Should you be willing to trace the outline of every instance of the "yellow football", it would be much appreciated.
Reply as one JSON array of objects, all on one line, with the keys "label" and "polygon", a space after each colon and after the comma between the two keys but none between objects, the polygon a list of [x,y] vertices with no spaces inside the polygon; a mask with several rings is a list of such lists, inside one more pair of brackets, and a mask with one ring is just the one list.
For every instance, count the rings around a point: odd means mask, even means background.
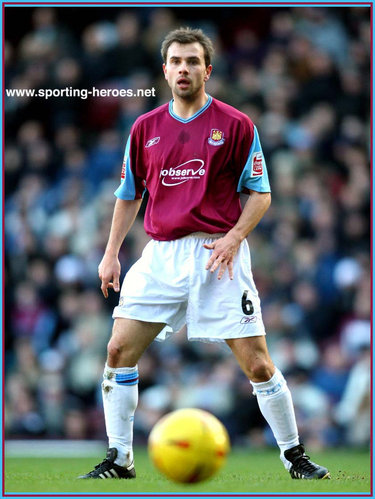
[{"label": "yellow football", "polygon": [[230,450],[230,443],[228,434],[222,423],[212,414],[204,410],[189,408],[174,411],[161,418],[154,426],[149,436],[148,447],[150,458],[158,470],[171,480],[182,483],[194,483],[208,479],[222,467]]}]

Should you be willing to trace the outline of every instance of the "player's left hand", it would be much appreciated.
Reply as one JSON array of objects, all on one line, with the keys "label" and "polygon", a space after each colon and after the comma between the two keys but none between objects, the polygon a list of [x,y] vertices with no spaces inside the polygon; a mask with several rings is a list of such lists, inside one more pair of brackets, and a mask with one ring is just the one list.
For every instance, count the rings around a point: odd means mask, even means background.
[{"label": "player's left hand", "polygon": [[241,243],[241,238],[234,234],[235,233],[228,232],[224,237],[216,240],[212,243],[203,245],[204,248],[213,250],[212,254],[207,263],[205,268],[212,273],[219,269],[217,278],[220,280],[228,268],[230,280],[234,279],[233,266],[233,260]]}]

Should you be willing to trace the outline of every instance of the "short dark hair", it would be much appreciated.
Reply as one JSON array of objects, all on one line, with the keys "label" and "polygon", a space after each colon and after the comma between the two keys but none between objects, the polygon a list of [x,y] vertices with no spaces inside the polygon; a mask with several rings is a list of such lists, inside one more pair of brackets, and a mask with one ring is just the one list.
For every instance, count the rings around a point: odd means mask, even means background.
[{"label": "short dark hair", "polygon": [[187,27],[183,27],[170,32],[166,36],[162,44],[161,48],[161,52],[164,63],[168,62],[167,61],[167,53],[169,48],[172,43],[176,42],[182,44],[188,44],[192,43],[197,42],[203,47],[204,51],[204,56],[206,68],[210,65],[214,52],[213,44],[209,37],[200,29],[194,29]]}]

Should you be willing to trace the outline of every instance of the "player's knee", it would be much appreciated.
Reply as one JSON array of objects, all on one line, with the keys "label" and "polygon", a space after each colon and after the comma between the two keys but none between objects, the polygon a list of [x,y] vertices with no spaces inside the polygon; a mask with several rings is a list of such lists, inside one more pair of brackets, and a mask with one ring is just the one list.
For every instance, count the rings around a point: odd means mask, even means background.
[{"label": "player's knee", "polygon": [[253,361],[247,366],[246,373],[249,379],[254,382],[264,382],[269,380],[273,376],[275,369],[272,363],[265,359],[257,359]]},{"label": "player's knee", "polygon": [[112,338],[109,342],[107,346],[107,361],[109,365],[114,366],[122,366],[131,365],[132,360],[132,356],[131,349],[125,342],[118,341],[118,339]]},{"label": "player's knee", "polygon": [[107,352],[108,360],[111,361],[110,365],[114,365],[114,363],[117,363],[123,349],[121,344],[111,339],[108,344],[107,347]]}]

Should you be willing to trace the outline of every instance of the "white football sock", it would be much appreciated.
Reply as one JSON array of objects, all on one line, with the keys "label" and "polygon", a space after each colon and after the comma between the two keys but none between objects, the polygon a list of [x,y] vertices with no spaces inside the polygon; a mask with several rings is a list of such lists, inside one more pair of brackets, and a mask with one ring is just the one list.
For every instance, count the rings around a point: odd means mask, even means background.
[{"label": "white football sock", "polygon": [[133,460],[133,451],[132,447],[133,437],[133,426],[134,414],[138,401],[138,370],[137,366],[133,367],[110,368],[106,363],[103,376],[102,391],[106,429],[109,442],[109,448],[116,447],[118,454],[115,463],[121,466],[128,466]]},{"label": "white football sock", "polygon": [[281,452],[280,457],[286,469],[290,469],[291,463],[285,459],[284,454],[285,451],[299,444],[299,439],[291,393],[281,372],[276,368],[275,373],[269,381],[257,383],[250,381],[253,387],[254,393],[257,397],[258,402],[261,412],[269,425],[273,433]]}]

